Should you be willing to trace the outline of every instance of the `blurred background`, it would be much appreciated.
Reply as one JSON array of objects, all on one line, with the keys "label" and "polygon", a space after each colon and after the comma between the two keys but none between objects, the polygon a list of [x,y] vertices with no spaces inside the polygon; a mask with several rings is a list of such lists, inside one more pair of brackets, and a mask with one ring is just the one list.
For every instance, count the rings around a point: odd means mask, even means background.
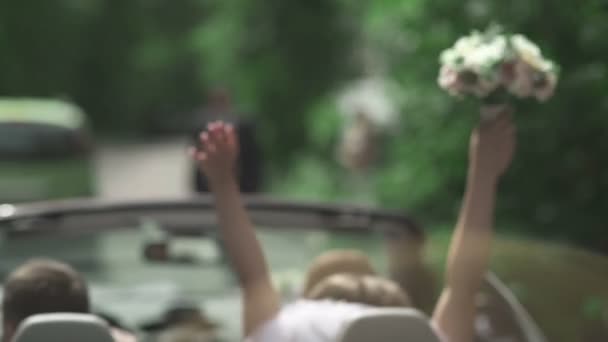
[{"label": "blurred background", "polygon": [[[207,101],[207,93],[218,87],[225,88],[239,113],[254,124],[263,167],[264,190],[294,197],[327,200],[354,198],[384,206],[405,209],[430,224],[452,223],[463,191],[468,133],[477,117],[476,104],[453,100],[436,86],[439,53],[459,37],[496,21],[509,31],[524,33],[563,67],[557,95],[546,105],[520,103],[516,111],[521,140],[517,158],[501,190],[499,221],[508,223],[509,229],[546,238],[565,239],[608,253],[605,209],[608,205],[608,142],[605,138],[608,125],[608,99],[606,95],[608,5],[603,1],[587,1],[583,4],[535,0],[494,1],[402,0],[395,1],[287,0],[250,1],[240,0],[58,0],[50,2],[5,0],[0,3],[0,95],[4,97],[36,97],[64,99],[79,105],[86,114],[95,137],[98,192],[104,196],[182,195],[190,190],[190,165],[182,153],[197,122],[197,112]],[[345,125],[339,103],[343,90],[363,81],[385,87],[397,118],[376,142],[376,161],[360,178],[347,177],[336,155]],[[124,187],[135,180],[138,186]]]},{"label": "blurred background", "polygon": [[[392,0],[360,1],[330,0],[53,0],[4,0],[0,2],[0,95],[3,99],[26,98],[27,105],[10,100],[0,110],[20,107],[23,120],[37,121],[28,106],[72,113],[60,123],[73,132],[63,153],[73,148],[91,152],[80,164],[56,163],[41,170],[37,152],[13,161],[28,133],[40,136],[49,132],[21,133],[12,126],[0,129],[0,191],[3,201],[14,201],[8,193],[36,192],[35,176],[54,172],[64,174],[63,186],[75,187],[70,194],[48,191],[35,200],[69,197],[80,192],[108,199],[189,196],[197,188],[193,168],[185,153],[196,131],[218,105],[234,119],[247,123],[255,149],[256,178],[252,189],[282,197],[322,201],[353,201],[401,210],[413,215],[431,232],[449,231],[458,211],[466,172],[468,136],[479,116],[476,102],[452,99],[437,86],[438,55],[462,35],[498,22],[509,32],[521,32],[540,45],[544,54],[562,66],[557,93],[547,104],[522,102],[516,104],[516,120],[519,127],[519,148],[515,162],[501,186],[498,215],[501,234],[576,245],[597,253],[608,254],[608,171],[608,82],[608,2],[598,0],[559,2],[548,0],[463,0]],[[76,105],[58,108],[58,102],[41,102],[33,99],[52,99]],[[347,141],[362,142],[357,152],[348,151]],[[548,254],[549,262],[562,263],[559,255]]]}]

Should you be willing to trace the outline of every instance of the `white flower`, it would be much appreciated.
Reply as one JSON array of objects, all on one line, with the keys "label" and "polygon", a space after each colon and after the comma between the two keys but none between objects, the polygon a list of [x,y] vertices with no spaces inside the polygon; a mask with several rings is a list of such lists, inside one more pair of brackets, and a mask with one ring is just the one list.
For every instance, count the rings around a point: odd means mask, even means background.
[{"label": "white flower", "polygon": [[458,54],[462,55],[466,55],[479,47],[483,42],[482,36],[479,32],[475,31],[468,36],[462,37],[456,41],[455,46],[454,44],[454,49]]},{"label": "white flower", "polygon": [[554,74],[555,72],[555,65],[552,61],[545,59],[543,59],[539,66],[538,70],[542,72],[550,73]]},{"label": "white flower", "polygon": [[458,63],[456,61],[462,57],[457,53],[455,49],[451,48],[443,51],[440,56],[440,63],[443,65],[450,65],[452,66]]},{"label": "white flower", "polygon": [[479,46],[465,57],[464,65],[469,69],[474,70],[487,78],[495,78],[498,76],[495,68],[505,57],[507,46],[506,38],[503,36],[498,36],[491,41]]},{"label": "white flower", "polygon": [[511,42],[516,51],[521,55],[529,56],[534,57],[542,57],[539,47],[524,36],[520,34],[516,34],[511,37]]},{"label": "white flower", "polygon": [[543,72],[547,72],[553,69],[553,65],[549,60],[544,59],[538,46],[532,42],[522,35],[513,35],[511,38],[511,42],[513,46],[518,57],[535,69]]}]

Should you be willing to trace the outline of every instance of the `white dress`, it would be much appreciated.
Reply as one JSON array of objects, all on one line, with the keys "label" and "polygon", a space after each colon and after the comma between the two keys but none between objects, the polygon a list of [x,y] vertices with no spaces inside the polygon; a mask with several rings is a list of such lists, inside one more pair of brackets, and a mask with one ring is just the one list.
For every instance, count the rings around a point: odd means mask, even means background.
[{"label": "white dress", "polygon": [[[375,310],[375,308],[363,305],[329,300],[314,301],[310,300],[298,300],[293,303],[283,307],[277,316],[265,324],[244,341],[249,342],[335,342],[349,323],[365,314]],[[434,326],[435,331],[441,336],[438,330]],[[440,341],[446,341],[443,337]]]}]

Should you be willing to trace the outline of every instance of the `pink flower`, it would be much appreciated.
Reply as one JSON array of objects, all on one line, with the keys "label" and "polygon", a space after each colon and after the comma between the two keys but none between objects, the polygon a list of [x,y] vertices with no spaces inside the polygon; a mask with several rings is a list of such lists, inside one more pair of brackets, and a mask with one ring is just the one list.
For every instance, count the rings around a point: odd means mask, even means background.
[{"label": "pink flower", "polygon": [[506,61],[501,64],[499,72],[499,76],[501,84],[507,87],[515,80],[516,76],[516,61],[514,60],[508,60],[510,61]]},{"label": "pink flower", "polygon": [[438,83],[440,87],[448,91],[452,95],[462,95],[464,88],[464,83],[460,80],[458,72],[446,65],[443,65],[440,70],[440,74],[438,78]]},{"label": "pink flower", "polygon": [[505,85],[509,91],[518,97],[523,98],[528,97],[533,95],[534,88],[533,85],[533,74],[535,71],[532,67],[522,60],[520,59],[515,62],[514,69],[514,79],[510,83]]},{"label": "pink flower", "polygon": [[462,85],[461,93],[469,93],[473,94],[479,98],[483,98],[487,96],[495,90],[499,85],[497,78],[493,77],[485,77],[476,72],[472,70],[463,70],[458,74],[458,78]]},{"label": "pink flower", "polygon": [[543,102],[547,101],[554,93],[557,83],[557,76],[551,72],[544,76],[545,78],[543,83],[538,85],[535,90],[534,93],[535,98],[540,101]]},{"label": "pink flower", "polygon": [[449,93],[454,96],[461,96],[465,94],[473,94],[481,98],[485,97],[493,91],[499,86],[499,82],[494,79],[488,79],[481,77],[475,72],[471,70],[465,70],[457,71],[445,65],[442,66],[438,80],[439,85]]}]

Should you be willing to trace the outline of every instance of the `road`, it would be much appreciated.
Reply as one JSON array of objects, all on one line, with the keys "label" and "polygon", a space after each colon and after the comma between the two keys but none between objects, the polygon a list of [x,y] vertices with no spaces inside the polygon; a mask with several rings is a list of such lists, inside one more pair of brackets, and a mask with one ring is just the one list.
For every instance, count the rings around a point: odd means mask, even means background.
[{"label": "road", "polygon": [[168,197],[173,198],[183,197],[190,194],[190,165],[186,153],[187,143],[186,139],[168,139],[161,141],[142,143],[118,144],[102,144],[96,154],[95,162],[98,181],[98,192],[100,197],[104,199],[138,199]]}]

